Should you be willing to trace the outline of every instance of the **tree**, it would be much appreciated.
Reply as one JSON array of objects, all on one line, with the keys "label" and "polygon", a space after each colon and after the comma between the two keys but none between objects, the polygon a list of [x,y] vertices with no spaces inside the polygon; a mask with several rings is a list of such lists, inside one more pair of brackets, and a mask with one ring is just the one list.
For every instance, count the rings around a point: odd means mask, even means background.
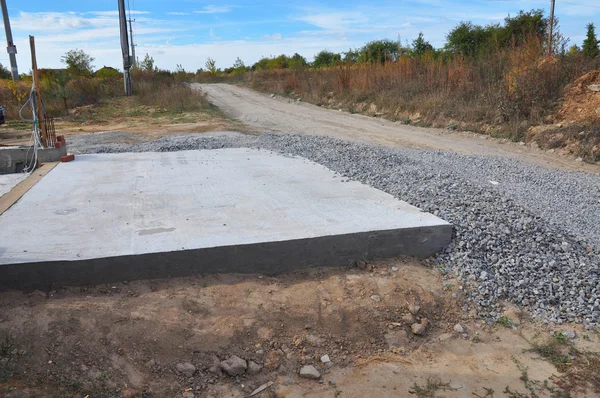
[{"label": "tree", "polygon": [[470,56],[474,56],[478,54],[484,45],[490,38],[491,31],[486,29],[479,25],[475,25],[471,22],[462,22],[450,31],[447,35],[446,49],[455,53],[459,53]]},{"label": "tree", "polygon": [[306,59],[304,57],[297,53],[295,53],[292,57],[288,58],[288,68],[296,71],[304,69],[308,64]]},{"label": "tree", "polygon": [[11,79],[12,77],[12,75],[10,71],[5,66],[0,63],[0,79]]},{"label": "tree", "polygon": [[586,38],[583,43],[582,51],[585,56],[589,58],[593,58],[597,57],[600,53],[599,42],[596,35],[595,31],[595,27],[593,23],[587,24],[587,34]]},{"label": "tree", "polygon": [[235,70],[244,69],[246,68],[245,63],[238,57],[237,57],[233,65],[233,67]]},{"label": "tree", "polygon": [[156,71],[155,62],[153,58],[147,53],[146,52],[144,59],[139,65],[140,69],[147,72],[152,72]]},{"label": "tree", "polygon": [[422,32],[420,32],[417,38],[413,41],[412,46],[412,50],[414,55],[421,56],[423,55],[427,52],[433,51],[434,49],[432,45],[427,41],[425,40]]},{"label": "tree", "polygon": [[316,54],[312,65],[316,68],[326,67],[331,66],[341,61],[341,55],[325,50],[324,50]]},{"label": "tree", "polygon": [[88,77],[92,75],[94,66],[92,64],[94,58],[87,54],[83,50],[75,49],[69,51],[61,57],[61,61],[67,65],[67,72],[71,75],[75,77]]},{"label": "tree", "polygon": [[218,69],[216,66],[216,61],[210,57],[206,59],[205,66],[208,71],[212,76],[216,76]]},{"label": "tree", "polygon": [[380,63],[382,64],[389,61],[394,62],[398,60],[400,53],[400,43],[386,39],[384,40],[379,40],[370,42],[363,46],[360,52],[359,61],[367,63]]}]

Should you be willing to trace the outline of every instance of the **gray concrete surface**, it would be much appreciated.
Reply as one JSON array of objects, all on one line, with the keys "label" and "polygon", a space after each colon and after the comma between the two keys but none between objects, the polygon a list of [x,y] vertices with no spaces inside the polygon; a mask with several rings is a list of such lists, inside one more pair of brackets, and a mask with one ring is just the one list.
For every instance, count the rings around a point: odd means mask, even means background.
[{"label": "gray concrete surface", "polygon": [[75,162],[60,164],[0,218],[0,289],[19,288],[43,288],[55,284],[85,284],[110,282],[126,279],[155,278],[213,272],[237,272],[273,274],[302,267],[347,264],[352,260],[401,255],[431,256],[450,242],[452,230],[451,224],[380,191],[357,182],[350,182],[324,167],[302,158],[287,157],[263,150],[236,148],[228,149],[158,153],[99,154],[78,156]]},{"label": "gray concrete surface", "polygon": [[[33,161],[33,151],[32,147],[26,146],[17,146],[13,147],[4,147],[0,148],[0,174],[17,173],[21,172],[24,168],[28,167]],[[67,147],[66,145],[59,148],[54,148],[42,149],[38,151],[38,163],[53,162],[60,161],[60,157],[67,155]]]},{"label": "gray concrete surface", "polygon": [[16,173],[12,174],[0,174],[0,197],[11,191],[13,188],[26,178],[28,174],[22,173]]}]

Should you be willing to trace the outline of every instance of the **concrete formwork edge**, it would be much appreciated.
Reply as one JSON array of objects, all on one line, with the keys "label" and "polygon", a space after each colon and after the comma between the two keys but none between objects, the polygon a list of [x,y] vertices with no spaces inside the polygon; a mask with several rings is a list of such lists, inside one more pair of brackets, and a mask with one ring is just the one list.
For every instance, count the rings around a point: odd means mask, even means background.
[{"label": "concrete formwork edge", "polygon": [[388,258],[404,255],[425,258],[437,253],[451,241],[453,230],[452,225],[438,225],[434,226],[327,236],[294,240],[196,249],[191,250],[89,259],[77,261],[55,261],[0,265],[0,290],[49,290],[62,286],[81,286],[144,279],[156,279],[218,273],[231,273],[272,275],[314,267],[335,266],[345,266],[356,260],[369,260],[377,258]]}]

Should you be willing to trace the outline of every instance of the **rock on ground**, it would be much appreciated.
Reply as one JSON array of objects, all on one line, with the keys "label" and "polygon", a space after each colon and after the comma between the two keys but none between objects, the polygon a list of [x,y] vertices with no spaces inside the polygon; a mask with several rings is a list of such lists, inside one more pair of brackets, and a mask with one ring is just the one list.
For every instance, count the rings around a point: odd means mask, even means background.
[{"label": "rock on ground", "polygon": [[300,377],[308,379],[316,380],[320,378],[321,376],[317,369],[312,365],[307,365],[303,367],[302,367],[299,373]]},{"label": "rock on ground", "polygon": [[226,360],[221,362],[220,365],[221,369],[227,374],[231,376],[235,376],[240,375],[246,372],[248,366],[247,362],[243,359],[235,355],[234,355]]},{"label": "rock on ground", "polygon": [[192,377],[195,373],[196,372],[196,368],[193,364],[189,363],[180,363],[176,365],[177,370],[181,373],[188,377]]}]

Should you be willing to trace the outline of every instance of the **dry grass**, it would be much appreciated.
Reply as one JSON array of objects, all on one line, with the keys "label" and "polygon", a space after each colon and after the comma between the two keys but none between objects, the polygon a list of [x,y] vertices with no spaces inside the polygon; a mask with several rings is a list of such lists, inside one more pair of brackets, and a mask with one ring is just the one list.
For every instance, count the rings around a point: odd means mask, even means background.
[{"label": "dry grass", "polygon": [[450,124],[462,129],[520,140],[530,126],[548,122],[555,111],[565,86],[579,76],[597,66],[598,61],[591,61],[579,56],[562,57],[549,60],[539,56],[542,52],[540,43],[532,39],[528,45],[506,49],[475,59],[456,56],[449,59],[431,56],[418,59],[402,58],[396,62],[368,65],[364,64],[342,65],[326,69],[299,71],[284,70],[256,72],[248,76],[250,84],[257,90],[297,96],[308,102],[386,118],[407,123],[417,123],[428,126],[443,127]]}]

